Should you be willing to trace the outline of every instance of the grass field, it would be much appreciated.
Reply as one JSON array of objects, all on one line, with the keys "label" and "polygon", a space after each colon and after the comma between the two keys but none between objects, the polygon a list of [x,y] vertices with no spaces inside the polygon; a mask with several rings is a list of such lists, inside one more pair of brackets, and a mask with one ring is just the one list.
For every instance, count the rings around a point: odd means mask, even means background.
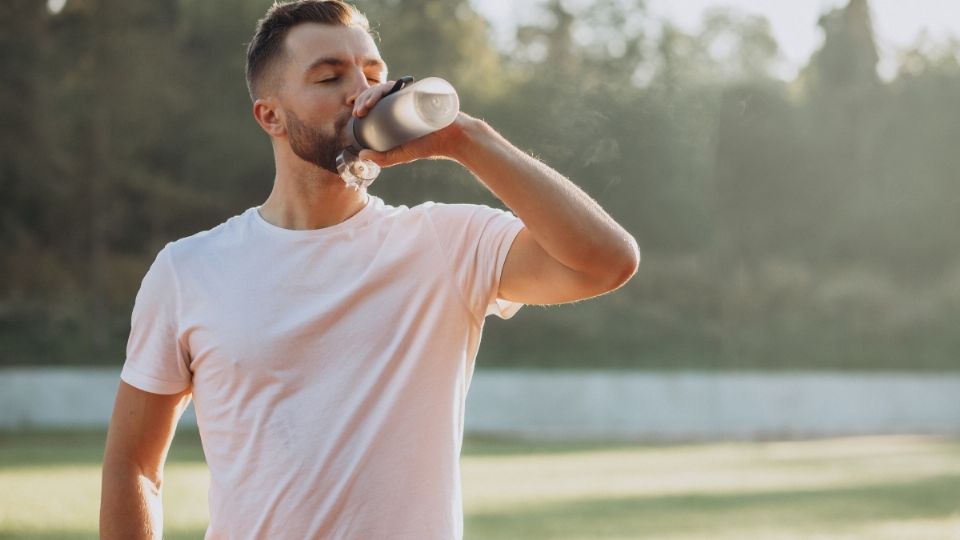
[{"label": "grass field", "polygon": [[[566,444],[468,440],[463,453],[463,476],[467,539],[621,539],[644,538],[687,539],[960,539],[960,441],[928,437],[872,437],[798,442],[736,443],[663,446],[589,443]],[[0,434],[0,539],[46,540],[95,538],[99,503],[99,470],[104,433],[63,433]],[[178,434],[166,469],[165,502],[166,539],[202,539],[206,521],[207,474],[197,435],[185,432]]]}]

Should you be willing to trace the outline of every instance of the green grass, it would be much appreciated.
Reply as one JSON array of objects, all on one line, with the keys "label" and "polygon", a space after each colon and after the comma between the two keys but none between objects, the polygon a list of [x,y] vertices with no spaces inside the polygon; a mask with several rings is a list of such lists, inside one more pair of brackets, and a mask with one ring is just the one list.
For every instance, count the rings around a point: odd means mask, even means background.
[{"label": "green grass", "polygon": [[[960,538],[960,441],[940,438],[900,436],[785,442],[655,445],[587,443],[539,443],[471,439],[464,444],[463,483],[467,539],[623,539],[632,538],[891,539]],[[104,436],[101,432],[0,434],[0,539],[95,539],[99,499],[99,470]],[[206,520],[207,473],[197,435],[188,431],[178,434],[168,462],[164,490],[167,539],[202,538]]]}]

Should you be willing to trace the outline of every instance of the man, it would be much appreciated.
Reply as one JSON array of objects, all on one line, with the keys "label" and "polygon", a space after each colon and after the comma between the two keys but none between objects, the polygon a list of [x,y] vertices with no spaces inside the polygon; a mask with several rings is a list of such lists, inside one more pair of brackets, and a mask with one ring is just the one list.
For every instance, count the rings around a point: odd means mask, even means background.
[{"label": "man", "polygon": [[256,121],[271,138],[277,167],[273,190],[265,202],[211,230],[166,245],[144,278],[133,313],[131,334],[105,451],[101,513],[101,538],[160,538],[162,530],[161,485],[164,461],[182,411],[192,397],[211,477],[209,538],[269,538],[446,539],[463,537],[459,461],[463,430],[463,409],[485,314],[509,317],[523,304],[556,304],[591,297],[617,288],[635,273],[639,258],[635,241],[583,192],[559,174],[516,149],[483,122],[461,113],[451,126],[386,153],[366,151],[360,156],[386,166],[427,158],[453,159],[467,168],[518,216],[481,206],[426,203],[412,208],[390,206],[363,190],[349,189],[336,173],[334,156],[346,145],[344,128],[351,114],[362,118],[392,86],[364,16],[340,1],[305,0],[271,7],[248,47],[247,77]]}]

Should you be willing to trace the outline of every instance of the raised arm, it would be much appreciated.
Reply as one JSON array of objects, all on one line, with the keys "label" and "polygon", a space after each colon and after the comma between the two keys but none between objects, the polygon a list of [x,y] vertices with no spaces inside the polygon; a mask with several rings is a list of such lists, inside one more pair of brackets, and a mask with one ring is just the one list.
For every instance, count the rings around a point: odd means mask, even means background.
[{"label": "raised arm", "polygon": [[121,381],[108,433],[103,466],[100,517],[100,539],[105,540],[122,539],[126,540],[161,539],[163,527],[161,489],[164,465],[175,431],[176,424],[190,401],[190,389],[175,395],[162,395],[145,392]]},{"label": "raised arm", "polygon": [[519,150],[482,121],[466,117],[452,157],[465,166],[521,219],[527,227],[517,237],[506,259],[500,284],[500,298],[530,304],[553,304],[573,301],[598,295],[617,288],[634,275],[639,263],[639,251],[635,240],[594,201],[575,184],[548,166]]},{"label": "raised arm", "polygon": [[507,257],[501,278],[499,296],[504,299],[531,304],[557,304],[595,296],[617,288],[634,275],[639,263],[639,251],[635,239],[609,216],[603,209],[576,185],[551,168],[516,148],[484,122],[462,113],[452,125],[438,132],[385,153],[365,151],[360,155],[386,166],[429,157],[438,157],[456,160],[467,168],[521,219],[527,227],[517,237]]}]

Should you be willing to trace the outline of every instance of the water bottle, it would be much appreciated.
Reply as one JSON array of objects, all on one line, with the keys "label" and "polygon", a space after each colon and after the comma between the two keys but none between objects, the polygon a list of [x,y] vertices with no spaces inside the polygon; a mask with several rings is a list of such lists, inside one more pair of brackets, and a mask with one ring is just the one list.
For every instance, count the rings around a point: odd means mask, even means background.
[{"label": "water bottle", "polygon": [[455,90],[449,82],[437,77],[429,77],[413,84],[413,77],[401,77],[394,86],[363,118],[351,117],[346,129],[350,145],[337,157],[337,170],[348,186],[358,189],[369,186],[380,173],[380,167],[371,161],[359,159],[358,153],[365,148],[383,152],[448,126],[455,120],[459,112],[459,99]]}]

